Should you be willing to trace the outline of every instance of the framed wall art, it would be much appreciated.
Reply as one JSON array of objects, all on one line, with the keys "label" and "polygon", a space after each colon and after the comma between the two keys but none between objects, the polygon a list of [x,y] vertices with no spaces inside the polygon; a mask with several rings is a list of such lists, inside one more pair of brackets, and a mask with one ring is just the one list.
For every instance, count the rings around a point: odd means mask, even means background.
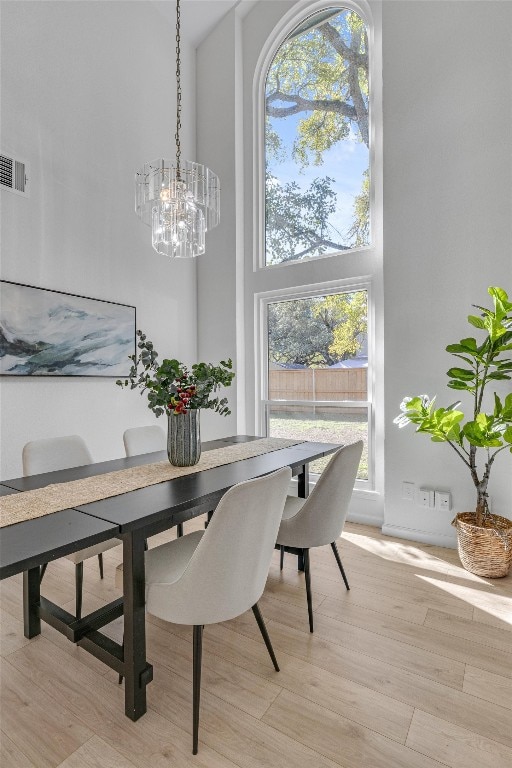
[{"label": "framed wall art", "polygon": [[0,374],[16,376],[72,376],[127,377],[131,366],[129,356],[135,353],[136,307],[2,280],[0,284]]}]

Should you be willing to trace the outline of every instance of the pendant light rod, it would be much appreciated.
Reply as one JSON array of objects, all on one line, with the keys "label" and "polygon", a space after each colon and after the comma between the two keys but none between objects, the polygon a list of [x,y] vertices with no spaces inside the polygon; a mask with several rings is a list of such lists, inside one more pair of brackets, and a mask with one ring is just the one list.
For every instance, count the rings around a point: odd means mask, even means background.
[{"label": "pendant light rod", "polygon": [[180,0],[176,0],[176,85],[177,89],[176,96],[176,131],[175,135],[176,151],[176,156],[177,178],[180,179],[181,151],[180,133],[181,127],[181,103],[182,99],[181,82],[181,39],[180,35],[181,21],[181,17]]}]

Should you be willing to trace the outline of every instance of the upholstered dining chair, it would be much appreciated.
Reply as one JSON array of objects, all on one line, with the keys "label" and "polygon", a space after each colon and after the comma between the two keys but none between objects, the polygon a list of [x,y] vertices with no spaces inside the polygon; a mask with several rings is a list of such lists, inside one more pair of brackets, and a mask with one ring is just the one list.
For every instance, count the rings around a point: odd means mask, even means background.
[{"label": "upholstered dining chair", "polygon": [[[123,439],[126,455],[128,457],[152,452],[163,451],[167,449],[167,439],[165,431],[159,425],[150,425],[146,426],[129,428],[123,433]],[[183,523],[178,523],[176,527],[178,537],[183,536]]]},{"label": "upholstered dining chair", "polygon": [[123,439],[126,455],[128,457],[141,454],[166,450],[167,442],[165,431],[158,425],[145,426],[126,429],[123,435]]},{"label": "upholstered dining chair", "polygon": [[[233,486],[222,498],[206,531],[196,531],[147,551],[145,556],[146,572],[146,612],[170,623],[193,625],[193,754],[197,754],[198,745],[202,646],[204,625],[223,622],[241,615],[251,607],[276,672],[279,668],[262,616],[257,603],[264,590],[292,471],[287,466],[271,474]],[[122,566],[116,572],[116,586],[122,586]]]},{"label": "upholstered dining chair", "polygon": [[363,440],[341,447],[333,455],[307,499],[292,497],[287,498],[283,515],[277,538],[277,544],[280,548],[281,571],[285,551],[303,555],[310,632],[313,632],[313,616],[309,549],[330,544],[347,590],[350,589],[336,543],[343,530],[363,448]]},{"label": "upholstered dining chair", "polygon": [[[56,471],[90,464],[93,460],[85,442],[80,436],[70,435],[61,437],[41,439],[29,442],[23,447],[22,458],[24,476]],[[102,553],[120,544],[119,539],[111,539],[70,554],[65,557],[73,562],[75,567],[76,605],[75,614],[77,618],[81,618],[83,585],[83,561],[97,555],[99,563],[100,578],[103,578],[103,562]],[[41,569],[40,580],[43,578],[47,565],[46,563]]]}]

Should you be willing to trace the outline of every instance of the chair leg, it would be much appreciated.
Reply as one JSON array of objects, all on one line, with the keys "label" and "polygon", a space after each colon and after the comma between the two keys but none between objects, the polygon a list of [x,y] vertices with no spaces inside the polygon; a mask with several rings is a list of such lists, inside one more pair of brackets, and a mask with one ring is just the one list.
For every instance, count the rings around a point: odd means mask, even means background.
[{"label": "chair leg", "polygon": [[40,584],[42,581],[47,568],[48,563],[46,563],[42,565],[40,569]]},{"label": "chair leg", "polygon": [[[122,674],[119,674],[118,680],[118,684],[121,685],[123,681],[124,677]],[[124,636],[123,638],[122,645],[123,655],[124,657]]]},{"label": "chair leg", "polygon": [[82,603],[83,572],[83,562],[81,562],[76,564],[75,569],[75,578],[76,600],[76,609],[75,614],[77,619],[81,619]]},{"label": "chair leg", "polygon": [[309,549],[303,549],[304,569],[305,575],[306,589],[310,631],[312,634],[314,630],[313,625],[313,615],[312,600],[311,585],[310,566]]},{"label": "chair leg", "polygon": [[198,739],[199,723],[200,701],[201,677],[202,649],[202,645],[203,625],[195,625],[193,628],[193,748],[192,752],[195,756],[198,752]]},{"label": "chair leg", "polygon": [[284,547],[282,544],[280,547],[280,569],[282,572],[284,565]]},{"label": "chair leg", "polygon": [[276,657],[262,616],[259,607],[257,603],[252,607],[254,615],[268,651],[273,664],[276,671],[280,671]]},{"label": "chair leg", "polygon": [[101,553],[98,554],[98,559],[100,575],[100,579],[103,579],[104,577],[103,562],[103,554]]},{"label": "chair leg", "polygon": [[339,568],[344,582],[347,590],[350,590],[350,588],[339,554],[336,542],[331,542],[331,546]]},{"label": "chair leg", "polygon": [[177,538],[183,536],[183,523],[179,523],[178,525],[177,523]]}]

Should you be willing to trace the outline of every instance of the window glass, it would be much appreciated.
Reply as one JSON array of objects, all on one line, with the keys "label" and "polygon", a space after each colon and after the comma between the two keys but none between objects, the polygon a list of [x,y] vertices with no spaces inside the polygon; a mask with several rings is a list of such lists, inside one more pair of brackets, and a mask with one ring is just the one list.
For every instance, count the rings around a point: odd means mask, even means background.
[{"label": "window glass", "polygon": [[265,92],[265,264],[272,265],[348,250],[370,244],[370,219],[368,45],[366,28],[360,16],[352,10],[331,8],[309,17],[291,33],[279,49],[268,71]]},{"label": "window glass", "polygon": [[[268,357],[268,383],[267,422],[269,435],[323,442],[346,443],[364,439],[365,447],[358,475],[359,479],[368,479],[368,387],[367,290],[354,291],[267,303]],[[321,472],[328,458],[310,466],[313,472]]]}]

